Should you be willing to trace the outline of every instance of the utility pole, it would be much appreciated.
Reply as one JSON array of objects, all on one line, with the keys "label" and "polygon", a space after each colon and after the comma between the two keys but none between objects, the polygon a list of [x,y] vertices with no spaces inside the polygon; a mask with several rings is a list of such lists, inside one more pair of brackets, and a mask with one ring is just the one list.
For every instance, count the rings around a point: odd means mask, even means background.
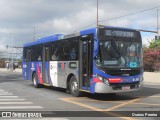
[{"label": "utility pole", "polygon": [[33,27],[33,41],[35,41],[35,25],[31,26]]},{"label": "utility pole", "polygon": [[157,9],[157,33],[159,39],[159,9]]},{"label": "utility pole", "polygon": [[98,27],[98,0],[97,1],[97,29]]},{"label": "utility pole", "polygon": [[[13,33],[10,33],[11,35],[12,47],[12,54],[13,52]],[[11,69],[13,72],[13,53],[12,55],[11,58],[12,56],[11,61]]]}]

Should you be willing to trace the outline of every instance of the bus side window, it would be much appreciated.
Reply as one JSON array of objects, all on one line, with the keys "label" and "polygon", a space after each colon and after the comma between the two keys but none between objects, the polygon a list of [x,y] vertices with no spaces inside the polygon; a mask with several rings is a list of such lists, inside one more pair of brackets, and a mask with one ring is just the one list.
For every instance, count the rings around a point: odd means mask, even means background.
[{"label": "bus side window", "polygon": [[70,60],[78,60],[78,55],[79,43],[77,38],[75,37],[76,38],[72,38],[70,41],[69,52],[69,56]]},{"label": "bus side window", "polygon": [[36,51],[36,55],[35,53],[36,59],[35,57],[36,61],[38,60],[39,61],[43,60],[42,59],[42,46],[40,45],[38,45],[35,47]]},{"label": "bus side window", "polygon": [[27,48],[24,48],[23,51],[23,61],[26,62],[27,54]]},{"label": "bus side window", "polygon": [[58,59],[58,46],[57,42],[53,42],[52,41],[51,46],[50,55],[51,53],[50,60],[53,61],[57,61]]}]

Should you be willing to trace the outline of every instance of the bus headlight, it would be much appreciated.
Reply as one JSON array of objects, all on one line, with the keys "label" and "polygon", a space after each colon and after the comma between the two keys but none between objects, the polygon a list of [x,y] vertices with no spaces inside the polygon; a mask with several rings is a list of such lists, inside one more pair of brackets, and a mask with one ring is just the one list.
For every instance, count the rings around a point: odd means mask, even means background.
[{"label": "bus headlight", "polygon": [[97,78],[103,82],[104,84],[109,85],[110,85],[108,80],[98,75],[97,74]]},{"label": "bus headlight", "polygon": [[105,85],[110,85],[108,80],[104,78],[103,81],[103,83],[107,84]]},{"label": "bus headlight", "polygon": [[103,81],[103,77],[99,76],[98,74],[97,77],[97,78],[102,81]]}]

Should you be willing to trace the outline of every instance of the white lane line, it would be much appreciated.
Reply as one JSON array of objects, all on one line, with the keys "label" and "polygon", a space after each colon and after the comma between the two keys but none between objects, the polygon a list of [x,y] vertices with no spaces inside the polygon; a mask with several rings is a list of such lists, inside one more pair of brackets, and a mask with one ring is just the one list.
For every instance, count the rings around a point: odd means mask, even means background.
[{"label": "white lane line", "polygon": [[0,95],[2,93],[8,93],[10,92],[4,91],[0,91]]},{"label": "white lane line", "polygon": [[0,98],[18,98],[18,96],[0,96]]},{"label": "white lane line", "polygon": [[6,104],[4,105],[9,104],[34,104],[31,102],[0,102],[0,104],[4,104],[2,105]]},{"label": "white lane line", "polygon": [[3,95],[14,95],[10,93],[3,93],[1,94],[0,92],[0,96]]},{"label": "white lane line", "polygon": [[1,110],[6,109],[42,109],[44,107],[38,106],[0,106],[0,110],[3,109]]},{"label": "white lane line", "polygon": [[13,98],[9,99],[0,99],[0,101],[24,101],[26,99],[16,99]]}]

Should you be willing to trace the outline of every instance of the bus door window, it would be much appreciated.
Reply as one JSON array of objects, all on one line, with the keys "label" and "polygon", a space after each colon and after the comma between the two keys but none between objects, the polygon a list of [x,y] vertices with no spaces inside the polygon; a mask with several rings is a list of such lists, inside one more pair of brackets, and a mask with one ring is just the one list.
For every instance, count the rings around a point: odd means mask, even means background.
[{"label": "bus door window", "polygon": [[72,48],[70,54],[70,59],[72,60],[76,60],[77,58],[77,52],[75,48]]},{"label": "bus door window", "polygon": [[86,40],[85,42],[84,40],[82,48],[83,53],[81,54],[83,54],[82,57],[83,61],[82,59],[83,69],[83,77],[84,79],[84,75],[85,77],[87,73],[86,74],[87,70],[87,57],[86,53],[87,51],[86,46],[87,48],[86,44]]},{"label": "bus door window", "polygon": [[31,75],[30,71],[31,72],[30,68],[31,56],[31,49],[29,47],[27,50],[27,65],[26,63],[27,67],[27,71],[26,69],[27,72],[26,73],[27,79],[30,79],[30,73]]},{"label": "bus door window", "polygon": [[[46,69],[49,68],[49,58],[50,58],[49,55],[50,50],[49,45],[44,45],[43,51],[42,64],[42,73],[43,79],[45,83],[49,83],[49,69]],[[47,66],[48,66],[48,67],[47,67]]]},{"label": "bus door window", "polygon": [[35,60],[42,61],[42,46],[41,45],[37,45],[35,48],[36,53],[35,51],[36,54],[34,55],[36,56]]},{"label": "bus door window", "polygon": [[81,40],[80,45],[81,50],[79,51],[81,51],[80,56],[80,63],[82,67],[83,68],[80,68],[82,72],[79,73],[83,76],[79,78],[83,81],[82,82],[81,85],[87,87],[91,86],[90,85],[90,80],[92,73],[92,69],[93,71],[92,67],[93,61],[92,54],[93,56],[92,51],[93,49],[92,48],[93,46],[92,37],[91,35],[87,35],[87,37],[81,38],[82,42]]},{"label": "bus door window", "polygon": [[30,62],[31,60],[31,51],[28,47],[27,52],[27,62]]}]

